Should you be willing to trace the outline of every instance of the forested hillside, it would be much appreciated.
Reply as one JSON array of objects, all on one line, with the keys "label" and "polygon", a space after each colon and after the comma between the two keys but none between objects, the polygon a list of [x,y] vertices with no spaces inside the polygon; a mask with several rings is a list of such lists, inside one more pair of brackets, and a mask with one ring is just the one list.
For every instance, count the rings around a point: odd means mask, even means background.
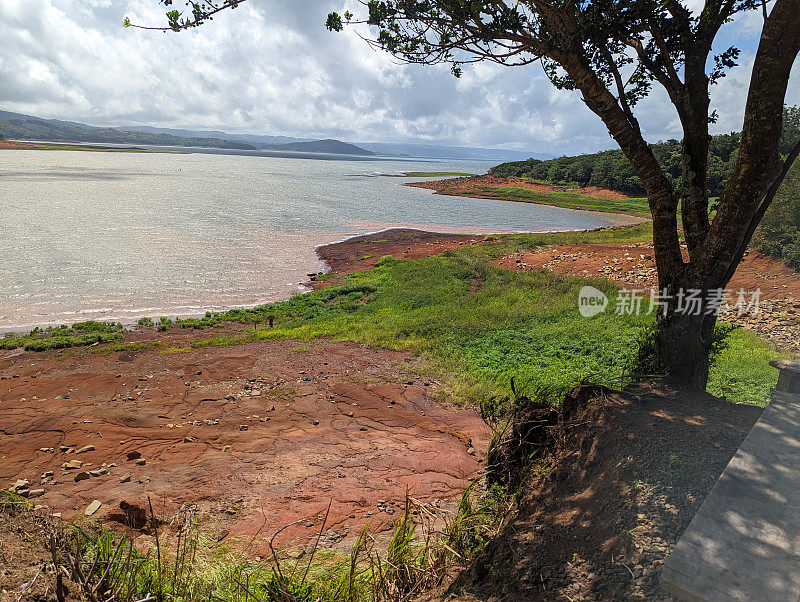
[{"label": "forested hillside", "polygon": [[241,142],[211,138],[186,138],[163,133],[150,133],[125,130],[114,128],[101,128],[73,122],[37,118],[32,116],[8,112],[0,110],[0,136],[15,140],[70,141],[97,143],[128,144],[140,144],[216,148],[247,150],[256,149],[253,145]]},{"label": "forested hillside", "polygon": [[[625,193],[632,196],[645,196],[645,191],[639,179],[621,150],[610,150],[597,153],[570,157],[562,157],[545,161],[535,159],[501,164],[490,171],[492,175],[504,177],[522,177],[561,185],[596,186]],[[713,197],[719,194],[732,169],[741,137],[739,132],[714,136],[711,141],[709,161],[709,192]],[[682,166],[681,142],[675,139],[650,145],[668,176],[677,186],[680,182]],[[781,152],[786,154],[800,136],[800,106],[786,107],[784,114],[784,134],[782,138]]]},{"label": "forested hillside", "polygon": [[765,216],[754,238],[754,244],[758,249],[767,254],[783,260],[790,266],[796,270],[800,270],[800,162],[796,162],[787,176],[770,209]]}]

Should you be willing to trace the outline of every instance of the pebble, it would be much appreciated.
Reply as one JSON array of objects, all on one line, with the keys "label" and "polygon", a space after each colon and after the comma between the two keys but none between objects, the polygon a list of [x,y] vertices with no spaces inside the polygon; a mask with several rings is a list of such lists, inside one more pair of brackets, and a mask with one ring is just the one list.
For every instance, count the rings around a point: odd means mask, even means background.
[{"label": "pebble", "polygon": [[75,474],[74,479],[75,482],[78,482],[89,479],[91,475],[87,472],[83,471]]},{"label": "pebble", "polygon": [[79,449],[74,453],[78,454],[86,453],[88,452],[95,451],[95,446],[90,444],[83,447]]},{"label": "pebble", "polygon": [[26,497],[29,499],[32,499],[40,497],[44,495],[45,493],[45,489],[30,489]]},{"label": "pebble", "polygon": [[98,477],[103,476],[109,474],[108,470],[104,468],[100,468],[98,469],[89,471],[90,475],[94,477]]},{"label": "pebble", "polygon": [[127,483],[131,481],[131,475],[129,474],[125,474],[120,477],[120,483]]},{"label": "pebble", "polygon": [[142,466],[146,465],[146,461],[144,458],[140,458],[136,460],[135,459],[135,464],[139,466]]},{"label": "pebble", "polygon": [[129,461],[137,460],[137,459],[141,458],[141,453],[138,451],[131,451],[126,456]]},{"label": "pebble", "polygon": [[78,460],[71,460],[67,462],[61,467],[65,470],[78,470],[83,466],[83,462]]},{"label": "pebble", "polygon": [[100,508],[103,504],[98,500],[94,500],[86,509],[83,513],[87,516],[91,516],[95,514]]}]

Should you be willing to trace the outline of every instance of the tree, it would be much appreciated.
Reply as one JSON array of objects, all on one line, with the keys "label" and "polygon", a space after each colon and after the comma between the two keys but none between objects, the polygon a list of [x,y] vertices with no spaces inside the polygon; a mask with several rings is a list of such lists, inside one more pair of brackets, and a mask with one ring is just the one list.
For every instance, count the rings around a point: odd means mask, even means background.
[{"label": "tree", "polygon": [[[364,3],[365,15],[330,13],[326,26],[337,32],[349,24],[365,23],[374,27],[370,43],[407,62],[425,64],[450,63],[457,77],[465,64],[487,60],[507,66],[522,66],[540,62],[554,86],[580,92],[587,107],[600,117],[645,187],[652,216],[654,247],[664,310],[659,312],[654,344],[661,368],[687,386],[705,389],[717,316],[714,307],[714,292],[726,288],[788,169],[800,151],[800,142],[783,158],[779,152],[784,101],[791,69],[800,49],[800,0],[706,0],[699,14],[679,0],[374,0]],[[762,10],[763,25],[751,76],[735,166],[720,195],[718,208],[713,220],[709,209],[709,126],[717,117],[709,111],[711,87],[735,65],[741,51],[734,46],[714,55],[713,44],[722,27],[741,12]],[[682,126],[680,189],[667,176],[644,137],[634,111],[637,102],[650,93],[654,83],[665,89]],[[227,7],[234,7],[245,0],[191,3],[193,18],[183,21],[175,10],[169,17],[169,29],[192,27]],[[682,292],[701,291],[704,302],[700,314],[681,312]],[[678,220],[679,211],[689,258],[683,258]]]}]

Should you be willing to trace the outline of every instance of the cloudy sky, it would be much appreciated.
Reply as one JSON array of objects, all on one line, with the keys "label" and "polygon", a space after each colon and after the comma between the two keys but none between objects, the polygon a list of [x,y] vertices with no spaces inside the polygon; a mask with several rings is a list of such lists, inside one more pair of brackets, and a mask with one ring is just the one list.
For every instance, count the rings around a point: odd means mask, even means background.
[{"label": "cloudy sky", "polygon": [[[309,137],[333,137],[353,141],[421,142],[504,148],[570,154],[614,147],[602,123],[584,107],[577,93],[554,90],[538,67],[507,68],[486,64],[469,66],[459,81],[451,76],[447,67],[405,66],[370,48],[351,31],[334,35],[323,28],[327,12],[355,6],[342,0],[252,0],[198,30],[174,34],[122,28],[123,16],[143,24],[162,24],[164,8],[155,0],[0,0],[0,108],[44,117],[74,120],[97,125],[148,125]],[[713,106],[721,116],[715,131],[739,130],[754,45],[761,27],[758,13],[751,13],[727,27],[722,43],[733,39],[744,49],[741,65],[715,88]],[[663,94],[657,93],[640,105],[643,126],[650,141],[679,136],[676,118]],[[796,65],[787,100],[800,102],[800,69]]]}]

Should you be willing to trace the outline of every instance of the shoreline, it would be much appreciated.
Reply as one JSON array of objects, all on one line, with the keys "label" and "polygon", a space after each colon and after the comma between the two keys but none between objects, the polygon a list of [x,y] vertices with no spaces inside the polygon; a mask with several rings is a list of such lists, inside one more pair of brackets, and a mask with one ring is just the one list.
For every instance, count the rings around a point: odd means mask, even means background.
[{"label": "shoreline", "polygon": [[470,198],[551,206],[570,211],[586,211],[599,214],[612,221],[613,226],[630,226],[652,221],[650,217],[620,210],[615,210],[611,207],[604,209],[588,206],[566,206],[562,204],[529,198],[522,199],[505,197],[478,191],[472,187],[476,185],[486,188],[502,188],[501,183],[508,187],[521,187],[532,191],[546,194],[557,193],[571,193],[594,200],[604,200],[609,202],[625,200],[631,198],[620,193],[595,187],[579,189],[570,189],[564,186],[555,186],[547,184],[533,184],[521,179],[503,178],[487,174],[482,175],[418,182],[405,183],[404,186],[429,190],[434,194],[458,198],[466,197]]},{"label": "shoreline", "polygon": [[[110,311],[111,317],[92,315],[93,310],[75,310],[76,314],[83,311],[89,313],[85,319],[67,319],[0,327],[0,336],[10,332],[17,335],[27,333],[36,328],[44,329],[65,324],[69,326],[87,321],[120,322],[128,332],[136,329],[138,319],[146,317],[156,320],[162,316],[172,318],[187,319],[203,317],[206,312],[219,313],[237,309],[248,309],[288,300],[294,295],[307,293],[320,288],[322,283],[315,278],[335,272],[334,277],[371,268],[380,256],[395,253],[404,258],[416,258],[429,255],[431,244],[442,251],[459,246],[480,242],[487,237],[564,232],[587,232],[597,229],[559,229],[516,231],[511,230],[456,228],[441,227],[443,231],[410,227],[406,225],[390,225],[366,233],[347,235],[341,239],[316,245],[313,250],[322,270],[316,272],[306,271],[304,280],[298,281],[296,290],[291,293],[271,295],[272,299],[265,299],[255,302],[216,307],[211,305],[204,309],[185,312],[168,310],[120,309],[120,313],[135,314],[134,317],[115,318]],[[374,253],[374,261],[357,261],[361,256]],[[370,247],[368,243],[378,235],[382,241]],[[423,245],[421,250],[407,249],[408,245]],[[614,224],[606,228],[624,227],[629,224]],[[427,228],[437,228],[435,224],[419,224]],[[337,265],[331,266],[330,257],[334,257]],[[358,254],[352,245],[357,245],[362,252]]]}]

